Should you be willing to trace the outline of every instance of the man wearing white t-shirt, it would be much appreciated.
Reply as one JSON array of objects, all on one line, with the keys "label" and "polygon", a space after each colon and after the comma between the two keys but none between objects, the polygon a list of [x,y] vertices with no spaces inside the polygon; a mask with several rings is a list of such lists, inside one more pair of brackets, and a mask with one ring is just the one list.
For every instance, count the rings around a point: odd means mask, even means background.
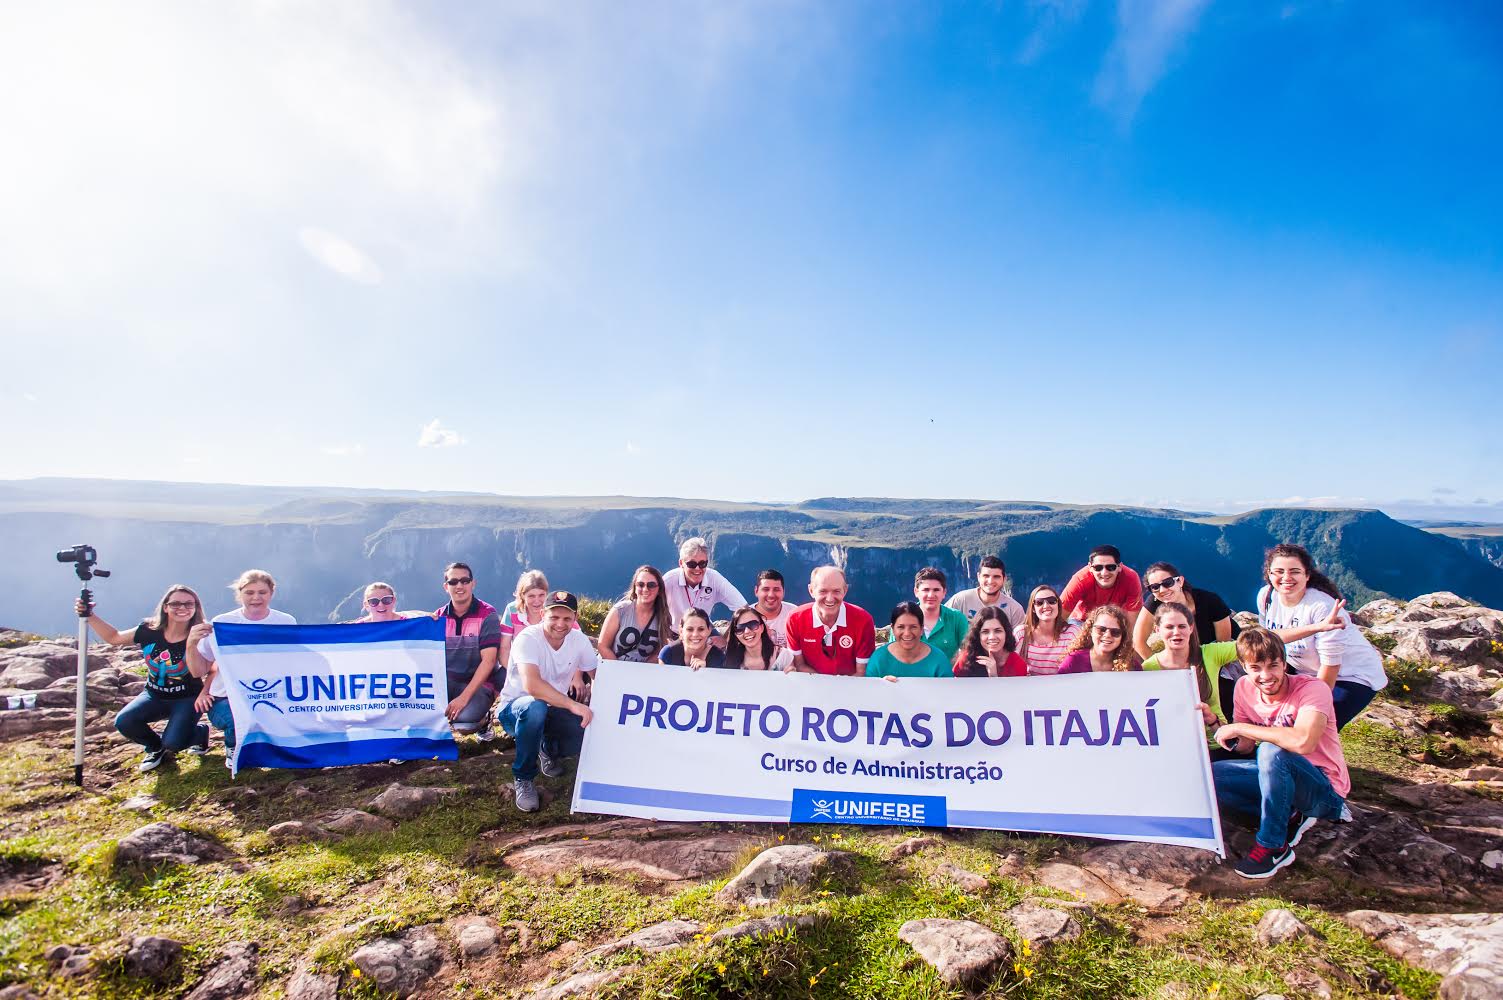
[{"label": "man wearing white t-shirt", "polygon": [[223,732],[226,766],[230,765],[236,740],[233,717],[228,700],[226,684],[217,665],[217,646],[212,630],[214,623],[282,625],[296,625],[296,619],[291,615],[271,608],[270,602],[275,590],[275,581],[269,574],[259,570],[247,570],[232,586],[240,605],[239,609],[218,615],[210,622],[202,622],[189,632],[186,656],[190,672],[196,677],[208,678],[209,682],[195,707],[206,712],[209,722]]},{"label": "man wearing white t-shirt", "polygon": [[557,590],[547,595],[542,622],[525,628],[513,639],[505,684],[501,692],[497,718],[504,730],[515,738],[514,801],[519,810],[532,813],[540,807],[534,780],[539,771],[549,778],[563,775],[560,759],[579,755],[584,729],[592,720],[585,674],[594,672],[600,660],[588,638],[575,627],[578,605],[577,596]]},{"label": "man wearing white t-shirt", "polygon": [[678,567],[664,574],[664,583],[673,629],[676,633],[685,611],[692,607],[698,608],[713,618],[712,611],[717,604],[722,604],[733,612],[748,603],[736,587],[718,571],[709,568],[708,542],[704,538],[696,536],[685,540],[680,546]]},{"label": "man wearing white t-shirt", "polygon": [[787,649],[787,621],[797,607],[784,601],[785,583],[783,575],[775,569],[765,569],[758,574],[755,592],[757,610],[762,616],[769,635],[778,649]]},{"label": "man wearing white t-shirt", "polygon": [[995,556],[982,557],[977,575],[977,587],[957,592],[945,603],[948,607],[964,613],[969,622],[985,607],[1000,607],[1006,615],[1015,635],[1022,626],[1025,616],[1025,609],[1005,592],[1007,579],[1005,565],[1001,559]]}]

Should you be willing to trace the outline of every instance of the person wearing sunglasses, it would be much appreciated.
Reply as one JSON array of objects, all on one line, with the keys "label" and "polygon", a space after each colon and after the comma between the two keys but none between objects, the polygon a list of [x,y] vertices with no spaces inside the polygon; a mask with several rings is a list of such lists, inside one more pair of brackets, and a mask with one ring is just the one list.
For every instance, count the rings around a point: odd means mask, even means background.
[{"label": "person wearing sunglasses", "polygon": [[664,574],[664,584],[669,610],[672,617],[672,628],[676,631],[685,612],[691,607],[701,609],[708,617],[717,605],[724,605],[728,610],[741,607],[748,603],[736,587],[724,576],[710,567],[708,543],[704,538],[696,536],[686,540],[680,545],[678,566]]},{"label": "person wearing sunglasses", "polygon": [[1073,575],[1060,595],[1063,607],[1072,619],[1082,621],[1088,613],[1098,607],[1114,605],[1133,615],[1142,607],[1142,583],[1137,573],[1123,564],[1120,551],[1113,545],[1100,545],[1091,550],[1087,565]]},{"label": "person wearing sunglasses", "polygon": [[663,583],[663,575],[653,566],[644,564],[634,571],[631,585],[627,593],[613,605],[602,624],[599,637],[598,649],[601,660],[620,660],[634,662],[657,662],[659,653],[668,636],[670,619]]},{"label": "person wearing sunglasses", "polygon": [[397,600],[394,589],[389,583],[378,581],[368,584],[364,591],[362,604],[365,612],[361,617],[354,619],[352,623],[361,623],[402,620],[411,616],[398,610],[396,606]]},{"label": "person wearing sunglasses", "polygon": [[[206,746],[208,731],[199,721],[202,709],[196,704],[202,695],[202,681],[188,669],[186,654],[190,631],[204,620],[199,596],[186,585],[176,584],[166,589],[155,615],[130,628],[118,631],[80,600],[75,602],[76,613],[85,615],[89,626],[102,641],[114,646],[137,645],[147,665],[146,688],[115,715],[115,728],[126,738],[144,748],[144,756],[138,770],[152,772],[181,750]],[[157,722],[167,723],[159,734],[150,724]]]},{"label": "person wearing sunglasses", "polygon": [[274,578],[267,572],[257,569],[245,570],[230,586],[239,604],[238,609],[218,615],[210,622],[201,622],[190,631],[187,658],[190,671],[196,676],[207,680],[206,690],[199,700],[199,706],[206,711],[209,723],[222,731],[226,754],[225,763],[228,768],[236,742],[233,714],[229,703],[227,686],[217,665],[217,647],[211,627],[216,623],[297,625],[295,617],[270,607],[276,586]]},{"label": "person wearing sunglasses", "polygon": [[875,649],[865,668],[866,677],[891,678],[929,678],[950,677],[954,675],[949,656],[938,647],[924,640],[924,609],[917,601],[904,601],[895,606],[890,615],[892,641]]},{"label": "person wearing sunglasses", "polygon": [[449,598],[448,603],[433,612],[433,617],[445,622],[446,669],[448,698],[445,714],[455,735],[475,734],[481,742],[489,742],[494,736],[490,723],[490,710],[496,699],[497,687],[494,676],[502,642],[500,614],[493,606],[474,595],[474,573],[466,563],[454,562],[445,567],[443,583]]},{"label": "person wearing sunglasses", "polygon": [[712,644],[713,629],[708,614],[697,607],[686,610],[680,625],[680,640],[664,647],[660,655],[660,662],[667,665],[688,666],[694,671],[706,667],[719,668],[727,666],[725,652]]},{"label": "person wearing sunglasses", "polygon": [[962,612],[970,622],[985,608],[1001,607],[1007,615],[1010,628],[1015,632],[1022,626],[1026,613],[1025,609],[1006,592],[1007,580],[1005,564],[999,557],[987,555],[981,559],[977,573],[977,586],[956,593],[946,602],[947,606]]},{"label": "person wearing sunglasses", "polygon": [[1079,625],[1065,621],[1058,591],[1050,585],[1039,585],[1030,593],[1025,612],[1024,624],[1017,637],[1017,649],[1025,661],[1029,676],[1049,676],[1057,673],[1079,631]]},{"label": "person wearing sunglasses", "polygon": [[731,669],[785,671],[793,660],[793,653],[784,646],[777,645],[765,618],[757,605],[747,605],[736,611],[730,619],[730,636],[725,653],[724,666]]},{"label": "person wearing sunglasses", "polygon": [[1027,663],[1015,650],[1015,640],[1008,612],[1001,606],[989,606],[981,609],[972,620],[961,649],[953,661],[953,672],[955,677],[1022,677],[1027,675]]},{"label": "person wearing sunglasses", "polygon": [[1058,674],[1136,671],[1142,669],[1141,661],[1131,647],[1129,617],[1123,609],[1114,605],[1107,605],[1092,610],[1087,615],[1067,657],[1058,669]]},{"label": "person wearing sunglasses", "polygon": [[1133,631],[1133,647],[1145,659],[1153,655],[1149,641],[1153,634],[1155,617],[1162,605],[1174,603],[1183,605],[1192,612],[1198,638],[1201,644],[1233,641],[1240,631],[1226,602],[1214,592],[1189,585],[1181,572],[1169,562],[1155,562],[1142,574],[1145,583],[1142,608],[1138,612]]}]

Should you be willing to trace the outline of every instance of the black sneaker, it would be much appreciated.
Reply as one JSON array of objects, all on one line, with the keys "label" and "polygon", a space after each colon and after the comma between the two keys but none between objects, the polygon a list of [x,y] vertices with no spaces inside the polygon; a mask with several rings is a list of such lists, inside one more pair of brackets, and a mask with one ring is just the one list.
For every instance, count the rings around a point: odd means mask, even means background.
[{"label": "black sneaker", "polygon": [[1288,846],[1276,849],[1270,849],[1256,844],[1246,857],[1235,864],[1234,869],[1241,877],[1252,879],[1260,879],[1269,878],[1281,869],[1292,863],[1295,859],[1294,851]]},{"label": "black sneaker", "polygon": [[187,753],[196,757],[201,757],[207,753],[210,735],[208,726],[198,725],[195,740],[187,749]]},{"label": "black sneaker", "polygon": [[1287,836],[1287,844],[1291,849],[1300,843],[1304,833],[1310,829],[1317,821],[1317,817],[1307,817],[1295,810],[1290,817]]},{"label": "black sneaker", "polygon": [[159,750],[146,752],[138,768],[141,773],[147,773],[158,769],[163,763],[172,757],[164,748]]}]

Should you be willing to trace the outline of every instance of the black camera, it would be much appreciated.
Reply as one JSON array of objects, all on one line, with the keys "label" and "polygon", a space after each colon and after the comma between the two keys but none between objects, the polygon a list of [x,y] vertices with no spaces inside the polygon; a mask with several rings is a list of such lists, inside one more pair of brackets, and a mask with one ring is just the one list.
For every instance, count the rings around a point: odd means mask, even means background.
[{"label": "black camera", "polygon": [[89,566],[97,563],[97,551],[91,546],[81,544],[56,552],[56,560],[61,563],[81,563]]}]

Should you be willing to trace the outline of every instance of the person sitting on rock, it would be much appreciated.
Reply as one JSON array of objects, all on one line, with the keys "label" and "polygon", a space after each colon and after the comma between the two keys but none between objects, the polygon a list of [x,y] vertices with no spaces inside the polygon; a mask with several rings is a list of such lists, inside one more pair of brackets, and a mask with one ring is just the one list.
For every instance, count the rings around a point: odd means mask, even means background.
[{"label": "person sitting on rock", "polygon": [[1263,569],[1265,584],[1259,592],[1256,604],[1260,625],[1278,632],[1285,645],[1291,669],[1302,675],[1317,677],[1331,689],[1335,706],[1334,727],[1342,730],[1388,683],[1381,656],[1344,611],[1345,602],[1335,584],[1316,569],[1309,553],[1299,545],[1279,544],[1267,551]]},{"label": "person sitting on rock", "polygon": [[[782,672],[793,660],[793,653],[784,646],[777,645],[771,627],[761,611],[760,603],[741,607],[731,617],[724,666],[733,669],[777,671]],[[759,596],[762,589],[759,585]]]},{"label": "person sitting on rock", "polygon": [[364,591],[362,603],[365,612],[361,617],[354,619],[351,623],[364,623],[402,620],[417,615],[422,615],[424,612],[403,612],[397,609],[397,599],[394,588],[388,582],[376,581],[367,585]]},{"label": "person sitting on rock", "polygon": [[[203,621],[202,607],[196,591],[179,583],[167,589],[154,616],[125,631],[117,630],[93,612],[93,606],[85,606],[81,599],[75,602],[75,613],[86,615],[89,626],[103,641],[113,646],[139,645],[148,668],[145,690],[116,714],[115,727],[123,736],[146,749],[139,771],[151,772],[184,748],[201,752],[207,743],[208,729],[200,724],[202,683],[187,667],[186,650],[191,629]],[[149,724],[161,721],[167,722],[160,735]]]},{"label": "person sitting on rock", "polygon": [[643,564],[634,571],[631,586],[626,595],[613,605],[603,621],[600,631],[598,648],[602,660],[620,660],[636,662],[657,662],[661,648],[668,640],[671,616],[667,605],[663,576],[654,566]]},{"label": "person sitting on rock", "polygon": [[1351,819],[1344,800],[1350,791],[1350,778],[1335,724],[1335,709],[1330,687],[1317,678],[1290,672],[1285,643],[1272,631],[1258,626],[1242,633],[1236,643],[1238,656],[1246,671],[1234,689],[1233,722],[1217,729],[1213,738],[1223,748],[1245,754],[1257,748],[1254,758],[1219,760],[1211,765],[1219,804],[1259,819],[1255,847],[1234,868],[1241,877],[1265,879],[1294,861],[1294,848],[1317,818],[1341,821]]},{"label": "person sitting on rock", "polygon": [[924,642],[940,651],[948,661],[958,654],[965,639],[969,625],[966,613],[943,604],[947,589],[947,579],[943,571],[931,565],[922,569],[915,575],[914,596],[923,611],[922,636]]},{"label": "person sitting on rock", "polygon": [[952,671],[956,677],[1025,677],[1028,672],[1027,662],[1017,653],[1009,610],[999,605],[981,607],[972,619],[960,652],[953,658]]},{"label": "person sitting on rock", "polygon": [[1143,604],[1134,623],[1133,648],[1146,660],[1153,654],[1149,641],[1155,630],[1155,616],[1162,604],[1179,603],[1191,611],[1199,642],[1204,645],[1216,642],[1231,642],[1241,630],[1233,619],[1229,605],[1216,592],[1190,585],[1185,576],[1174,565],[1167,562],[1155,562],[1143,574],[1144,583]]},{"label": "person sitting on rock", "polygon": [[812,571],[809,587],[812,603],[800,608],[789,617],[787,628],[788,647],[796,655],[787,670],[832,675],[861,676],[875,649],[875,628],[873,618],[867,611],[845,600],[849,587],[844,571],[837,566],[820,566]]},{"label": "person sitting on rock", "polygon": [[1130,643],[1127,612],[1115,605],[1104,605],[1088,613],[1068,655],[1060,665],[1057,674],[1137,671],[1143,668]]},{"label": "person sitting on rock", "polygon": [[577,627],[578,598],[569,592],[555,591],[546,596],[543,622],[523,629],[515,638],[497,715],[502,728],[515,738],[516,750],[513,766],[515,806],[522,812],[538,811],[540,802],[534,780],[539,772],[549,778],[563,775],[562,759],[579,754],[585,728],[592,720],[586,676],[592,674],[601,662],[591,641]]},{"label": "person sitting on rock", "polygon": [[474,734],[482,742],[489,742],[493,737],[490,721],[490,710],[496,699],[495,675],[503,634],[500,615],[493,606],[477,597],[474,592],[474,573],[466,563],[452,562],[444,570],[444,586],[449,597],[447,604],[433,612],[433,617],[445,622],[447,698],[445,714],[454,735]]},{"label": "person sitting on rock", "polygon": [[714,629],[707,613],[698,608],[689,608],[684,613],[679,624],[679,640],[663,647],[659,656],[659,663],[676,666],[688,666],[695,671],[706,667],[721,668],[726,666],[725,652],[713,644]]},{"label": "person sitting on rock", "polygon": [[946,601],[947,606],[965,614],[968,620],[973,621],[978,613],[985,608],[1000,607],[1007,615],[1010,628],[1015,632],[1023,625],[1025,609],[1006,592],[1007,578],[1005,563],[998,556],[988,555],[981,558],[976,578],[976,587],[957,592]]},{"label": "person sitting on rock", "polygon": [[1088,613],[1098,607],[1112,605],[1119,607],[1130,615],[1135,614],[1142,606],[1142,585],[1137,572],[1122,564],[1121,552],[1113,545],[1101,545],[1091,549],[1087,565],[1073,575],[1060,595],[1063,610],[1072,620],[1083,621]]},{"label": "person sitting on rock", "polygon": [[[890,615],[892,641],[875,649],[865,667],[865,676],[893,679],[900,678],[936,678],[953,676],[950,656],[936,644],[925,641],[924,632],[925,609],[919,602],[905,601],[895,605]],[[944,609],[963,619],[963,613],[951,609]]]},{"label": "person sitting on rock", "polygon": [[1173,601],[1160,604],[1153,618],[1154,628],[1164,641],[1163,649],[1143,662],[1143,670],[1165,670],[1186,669],[1194,671],[1200,699],[1207,704],[1219,720],[1230,706],[1230,698],[1223,699],[1219,679],[1223,667],[1237,660],[1237,645],[1233,642],[1204,642],[1196,629],[1194,612],[1185,605]]},{"label": "person sitting on rock", "polygon": [[723,575],[710,567],[709,544],[705,538],[696,536],[685,540],[680,546],[678,566],[664,574],[664,586],[675,632],[685,612],[691,607],[700,609],[709,616],[717,605],[724,605],[728,610],[741,607],[748,603],[736,587]]},{"label": "person sitting on rock", "polygon": [[1048,676],[1057,674],[1060,667],[1069,654],[1071,646],[1079,632],[1079,625],[1067,622],[1058,593],[1054,587],[1044,584],[1034,588],[1029,596],[1023,625],[1015,635],[1019,653],[1024,659],[1030,676]]},{"label": "person sitting on rock", "polygon": [[[207,690],[199,705],[207,710],[208,721],[223,732],[226,767],[230,766],[236,741],[235,727],[226,684],[217,664],[217,647],[210,622],[201,622],[190,631],[187,656],[189,668],[196,677],[208,678]],[[275,581],[268,572],[250,568],[229,585],[239,604],[239,609],[214,616],[213,623],[281,625],[296,625],[294,616],[271,608],[270,603],[275,591]]]}]

